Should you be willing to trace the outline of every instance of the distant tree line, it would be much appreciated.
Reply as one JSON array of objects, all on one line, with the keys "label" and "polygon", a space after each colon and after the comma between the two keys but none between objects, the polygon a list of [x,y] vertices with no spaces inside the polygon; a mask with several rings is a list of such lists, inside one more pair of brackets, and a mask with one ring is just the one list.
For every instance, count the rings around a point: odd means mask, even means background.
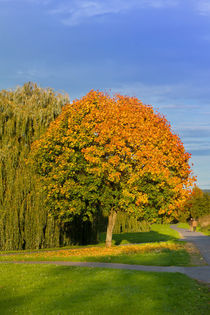
[{"label": "distant tree line", "polygon": [[192,191],[188,199],[184,205],[184,207],[180,213],[180,221],[187,221],[191,219],[192,218],[196,220],[200,219],[205,216],[210,215],[210,196],[209,192],[202,191],[199,187],[195,186]]}]

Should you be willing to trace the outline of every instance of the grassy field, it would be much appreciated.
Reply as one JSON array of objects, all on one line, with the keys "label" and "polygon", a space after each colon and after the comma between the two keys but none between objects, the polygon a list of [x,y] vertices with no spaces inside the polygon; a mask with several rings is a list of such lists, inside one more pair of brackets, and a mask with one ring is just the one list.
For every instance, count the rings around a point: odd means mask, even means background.
[{"label": "grassy field", "polygon": [[[209,289],[184,275],[180,274],[143,272],[126,270],[111,270],[92,268],[85,268],[50,265],[40,265],[12,264],[0,263],[0,314],[63,314],[132,314],[159,315],[166,314],[198,314],[205,315],[209,313]],[[153,225],[151,232],[139,233],[124,233],[114,235],[112,248],[104,248],[104,234],[101,238],[101,243],[97,246],[72,246],[68,248],[34,251],[21,251],[17,253],[10,252],[8,256],[2,251],[0,261],[16,260],[23,261],[59,261],[91,261],[165,266],[174,265],[191,265],[192,254],[186,244],[178,241],[179,234],[166,225]],[[116,246],[125,243],[129,245]],[[143,243],[138,246],[134,243]]]},{"label": "grassy field", "polygon": [[210,236],[210,225],[206,226],[208,227],[205,227],[201,228],[199,226],[197,230],[208,236]]},{"label": "grassy field", "polygon": [[178,223],[177,226],[178,228],[189,229],[190,227],[188,223]]},{"label": "grassy field", "polygon": [[208,288],[202,285],[182,274],[158,273],[150,273],[126,270],[112,270],[46,265],[22,265],[0,264],[0,315],[17,314],[115,314],[147,314],[151,315],[176,314],[197,314],[204,315],[209,314],[209,293]]}]

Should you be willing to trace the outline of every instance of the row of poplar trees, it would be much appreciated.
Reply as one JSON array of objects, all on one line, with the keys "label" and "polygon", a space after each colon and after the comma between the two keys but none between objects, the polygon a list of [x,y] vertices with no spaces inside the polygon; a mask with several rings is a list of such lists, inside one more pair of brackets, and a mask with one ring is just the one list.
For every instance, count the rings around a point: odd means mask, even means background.
[{"label": "row of poplar trees", "polygon": [[[93,222],[88,221],[84,222],[81,217],[75,216],[74,220],[70,223],[61,225],[56,222],[54,218],[49,216],[46,208],[44,204],[45,194],[40,184],[39,179],[32,171],[27,163],[27,159],[30,152],[31,144],[41,136],[45,132],[49,125],[61,112],[63,106],[70,101],[68,96],[61,93],[55,93],[51,88],[43,89],[32,83],[28,83],[23,86],[19,87],[14,90],[4,90],[0,91],[0,250],[36,249],[41,248],[46,248],[78,243],[83,244],[97,241],[98,225],[97,219]],[[116,227],[116,232],[120,232],[123,226],[119,224]],[[140,227],[135,219],[133,223],[137,231]],[[126,231],[130,227],[126,225],[123,229]],[[123,216],[122,222],[126,221]]]}]

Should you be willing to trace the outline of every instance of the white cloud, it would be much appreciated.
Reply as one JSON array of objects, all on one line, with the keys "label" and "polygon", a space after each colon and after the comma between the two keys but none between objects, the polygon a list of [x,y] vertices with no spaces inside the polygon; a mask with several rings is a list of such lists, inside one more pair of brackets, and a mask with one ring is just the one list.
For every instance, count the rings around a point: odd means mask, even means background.
[{"label": "white cloud", "polygon": [[208,42],[210,41],[210,35],[208,34],[206,34],[202,36],[201,39]]},{"label": "white cloud", "polygon": [[37,5],[43,5],[45,6],[51,3],[54,0],[0,0],[0,4],[3,3],[25,3],[25,4],[29,3]]},{"label": "white cloud", "polygon": [[175,6],[179,3],[178,0],[129,0],[131,1],[123,0],[105,0],[101,1],[97,0],[74,0],[72,1],[64,1],[59,4],[56,8],[50,10],[49,13],[55,15],[59,15],[62,23],[70,26],[77,25],[84,22],[84,21],[94,17],[98,17],[103,16],[107,14],[117,14],[125,12],[129,10],[149,7],[159,9],[157,8],[171,7]]},{"label": "white cloud", "polygon": [[[179,4],[179,1],[177,0],[146,0],[142,1],[142,6],[148,6],[156,8],[171,7],[175,6]],[[140,0],[139,2],[141,2]]]},{"label": "white cloud", "polygon": [[47,68],[44,64],[36,65],[30,64],[32,65],[26,65],[22,66],[22,68],[17,70],[14,75],[15,78],[26,81],[36,81],[44,78],[48,78],[53,74]]},{"label": "white cloud", "polygon": [[203,155],[197,156],[192,155],[192,157],[191,162],[195,165],[193,166],[194,174],[197,175],[198,175],[198,180],[197,185],[201,187],[202,188],[210,188],[210,178],[209,180],[210,169],[209,156],[201,156]]},{"label": "white cloud", "polygon": [[200,14],[206,16],[210,15],[210,0],[196,0],[196,8],[199,13]]},{"label": "white cloud", "polygon": [[43,4],[47,4],[51,2],[53,0],[0,0],[0,3],[8,3],[12,2],[17,3],[28,3]]},{"label": "white cloud", "polygon": [[143,102],[147,104],[151,104],[159,108],[172,109],[189,109],[193,110],[200,109],[200,114],[204,113],[209,112],[209,93],[206,93],[207,86],[204,84],[197,85],[196,82],[186,82],[184,81],[179,83],[173,84],[147,84],[140,82],[134,82],[126,84],[122,84],[111,88],[112,91],[140,98]]},{"label": "white cloud", "polygon": [[52,0],[22,0],[22,1],[38,5],[41,4],[39,5],[44,5],[44,6],[48,5],[54,1]]},{"label": "white cloud", "polygon": [[147,99],[147,103],[156,104],[157,104],[157,101],[160,101],[164,99],[169,95],[171,94],[174,89],[174,85],[150,85],[144,84],[140,82],[134,82],[130,84],[123,84],[118,87],[114,87],[112,90],[117,92],[131,96],[135,96],[140,97],[143,101]]},{"label": "white cloud", "polygon": [[[144,103],[151,104],[160,108],[171,108],[169,109],[178,108],[183,108],[187,106],[183,104],[183,100],[185,99],[184,95],[186,95],[187,91],[191,93],[192,87],[187,86],[187,83],[173,84],[165,84],[159,85],[145,84],[141,82],[134,82],[130,84],[123,84],[118,87],[113,87],[111,90],[122,94],[131,96],[135,96],[141,99]],[[196,108],[196,105],[190,104],[186,107]],[[179,102],[177,102],[177,95],[179,95]]]},{"label": "white cloud", "polygon": [[201,123],[193,124],[189,124],[179,125],[177,124],[175,128],[175,130],[181,131],[182,134],[187,138],[199,138],[203,139],[203,142],[205,139],[209,139],[210,141],[210,125],[208,124],[204,124],[200,122]]},{"label": "white cloud", "polygon": [[[179,7],[181,8],[184,3],[180,0],[117,0],[61,0],[57,5],[55,0],[45,0],[46,3],[50,2],[55,4],[53,8],[48,11],[50,14],[58,16],[61,22],[66,25],[72,26],[84,23],[88,20],[95,17],[100,17],[109,14],[118,14],[126,12],[130,10],[149,8],[155,9]],[[188,8],[194,10],[199,14],[205,16],[210,16],[210,0],[187,0],[187,4]],[[31,2],[37,2],[44,3],[40,0],[24,0]],[[6,0],[0,0],[1,1],[8,1]]]}]

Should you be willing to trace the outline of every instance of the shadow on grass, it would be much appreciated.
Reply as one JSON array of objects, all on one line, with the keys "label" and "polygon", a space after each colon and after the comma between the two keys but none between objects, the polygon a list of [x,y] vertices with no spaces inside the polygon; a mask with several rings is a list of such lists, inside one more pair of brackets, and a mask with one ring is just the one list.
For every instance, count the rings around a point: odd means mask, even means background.
[{"label": "shadow on grass", "polygon": [[[13,292],[7,292],[7,296],[2,296],[0,306],[1,314],[57,314],[141,314],[141,310],[146,314],[208,314],[208,298],[203,289],[199,290],[195,281],[190,279],[186,275],[163,273],[150,273],[127,270],[111,270],[86,268],[53,266],[37,266],[32,271],[31,266],[25,266],[28,270],[28,274],[24,276],[23,288],[19,287],[19,291],[15,290],[16,297]],[[20,271],[9,289],[17,288],[18,284],[18,275],[20,276],[23,265],[15,271]],[[24,291],[24,282],[34,282],[36,284]]]},{"label": "shadow on grass", "polygon": [[[180,238],[170,235],[163,234],[155,231],[148,231],[150,232],[145,232],[127,233],[113,234],[113,244],[117,245],[129,243],[133,244],[138,243],[156,242],[173,240],[177,240]],[[105,242],[106,235],[105,233],[101,233],[100,237],[100,241]]]},{"label": "shadow on grass", "polygon": [[1,315],[14,314],[14,309],[17,309],[25,304],[26,300],[26,296],[17,294],[17,296],[14,296],[14,290],[12,287],[8,288],[6,288],[3,286],[1,286],[0,303],[0,313]]}]

